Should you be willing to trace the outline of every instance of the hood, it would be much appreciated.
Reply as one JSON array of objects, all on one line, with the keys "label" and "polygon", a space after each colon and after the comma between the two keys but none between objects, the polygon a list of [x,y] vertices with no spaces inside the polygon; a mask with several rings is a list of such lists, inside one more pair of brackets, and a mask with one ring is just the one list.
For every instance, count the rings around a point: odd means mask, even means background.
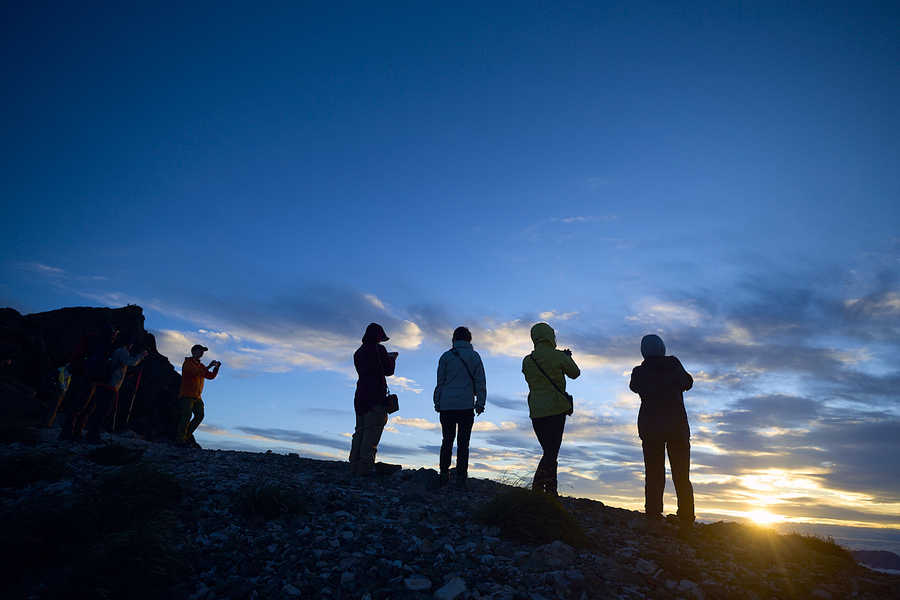
[{"label": "hood", "polygon": [[376,323],[371,323],[367,328],[361,342],[372,342],[377,343],[387,341],[389,340],[382,327]]},{"label": "hood", "polygon": [[644,335],[641,341],[641,351],[642,355],[645,359],[652,356],[660,357],[664,357],[666,353],[665,345],[661,338],[654,334]]},{"label": "hood", "polygon": [[545,322],[541,322],[534,325],[531,329],[531,338],[536,348],[539,343],[549,343],[552,348],[556,348],[555,332],[551,326]]}]

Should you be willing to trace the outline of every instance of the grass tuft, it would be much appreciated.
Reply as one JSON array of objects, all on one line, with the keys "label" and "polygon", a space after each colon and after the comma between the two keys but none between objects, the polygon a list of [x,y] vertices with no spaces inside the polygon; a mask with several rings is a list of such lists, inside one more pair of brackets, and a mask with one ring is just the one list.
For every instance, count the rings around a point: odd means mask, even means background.
[{"label": "grass tuft", "polygon": [[237,509],[247,517],[259,515],[268,519],[286,516],[295,516],[305,511],[307,507],[306,503],[296,491],[285,487],[273,481],[253,482],[242,489],[237,500]]},{"label": "grass tuft", "polygon": [[119,443],[112,443],[107,445],[97,447],[88,452],[86,456],[89,460],[97,464],[108,466],[122,466],[137,461],[145,451],[141,450],[132,450]]},{"label": "grass tuft", "polygon": [[839,544],[830,536],[824,537],[814,534],[806,535],[793,532],[786,536],[797,540],[811,550],[823,554],[840,558],[852,563],[855,563],[852,552],[846,547]]},{"label": "grass tuft", "polygon": [[492,498],[476,515],[477,519],[500,528],[504,537],[520,543],[535,545],[540,545],[559,540],[575,548],[584,548],[593,545],[574,516],[567,512],[552,495],[520,488],[515,488],[503,492]]},{"label": "grass tuft", "polygon": [[181,540],[176,533],[177,522],[171,513],[162,513],[151,519],[143,522],[132,528],[110,535],[89,549],[87,553],[64,570],[48,591],[47,597],[55,599],[92,598],[107,600],[131,599],[140,600],[161,598],[168,587],[193,571],[190,564],[180,553],[172,550]]}]

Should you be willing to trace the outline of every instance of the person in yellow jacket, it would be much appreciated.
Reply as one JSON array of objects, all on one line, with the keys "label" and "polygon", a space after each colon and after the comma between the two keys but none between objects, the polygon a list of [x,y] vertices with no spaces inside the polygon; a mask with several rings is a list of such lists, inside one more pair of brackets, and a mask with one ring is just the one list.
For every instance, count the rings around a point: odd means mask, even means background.
[{"label": "person in yellow jacket", "polygon": [[529,386],[528,403],[534,431],[543,450],[543,454],[533,479],[532,490],[557,495],[557,476],[558,456],[564,432],[566,416],[573,413],[572,397],[566,393],[566,375],[573,380],[580,375],[580,370],[572,358],[570,350],[557,350],[555,332],[549,324],[542,322],[534,325],[530,331],[535,350],[523,359],[522,371]]},{"label": "person in yellow jacket", "polygon": [[179,392],[179,402],[181,407],[182,415],[177,429],[175,442],[175,446],[199,448],[199,446],[193,439],[193,433],[202,421],[205,415],[203,402],[201,396],[205,381],[213,379],[217,376],[221,363],[217,361],[211,361],[208,366],[204,366],[200,360],[208,348],[198,344],[191,348],[191,357],[186,357],[182,367],[182,381]]}]

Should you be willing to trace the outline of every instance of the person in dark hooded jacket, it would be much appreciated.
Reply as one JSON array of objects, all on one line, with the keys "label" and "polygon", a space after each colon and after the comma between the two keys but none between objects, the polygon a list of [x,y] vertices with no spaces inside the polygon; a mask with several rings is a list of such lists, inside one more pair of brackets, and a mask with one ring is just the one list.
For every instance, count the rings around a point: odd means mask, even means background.
[{"label": "person in dark hooded jacket", "polygon": [[349,458],[351,475],[373,476],[377,446],[389,417],[384,404],[387,393],[386,376],[394,375],[397,352],[388,352],[381,343],[389,339],[380,325],[372,322],[367,328],[360,347],[354,354],[354,365],[359,376],[354,401],[356,417],[356,425]]},{"label": "person in dark hooded jacket", "polygon": [[651,334],[643,337],[641,342],[642,364],[633,369],[629,388],[641,397],[641,405],[638,417],[638,430],[642,443],[645,468],[645,511],[648,521],[652,524],[660,522],[662,518],[665,481],[665,457],[667,452],[678,503],[677,515],[683,524],[692,524],[695,518],[693,492],[689,478],[690,462],[690,429],[684,404],[683,392],[692,389],[693,380],[676,356],[665,356],[665,345],[659,336]]}]

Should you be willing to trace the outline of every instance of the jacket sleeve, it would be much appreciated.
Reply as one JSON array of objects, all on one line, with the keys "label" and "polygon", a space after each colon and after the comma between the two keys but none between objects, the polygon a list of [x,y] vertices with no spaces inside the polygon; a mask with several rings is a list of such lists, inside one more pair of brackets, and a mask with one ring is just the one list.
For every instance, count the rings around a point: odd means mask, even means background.
[{"label": "jacket sleeve", "polygon": [[487,394],[486,383],[486,378],[483,363],[479,354],[475,353],[476,359],[473,376],[475,385],[476,405],[479,408],[483,410],[485,406]]},{"label": "jacket sleeve", "polygon": [[188,359],[183,363],[182,370],[182,374],[183,378],[195,378],[203,376],[207,369],[201,364],[196,363],[192,360]]},{"label": "jacket sleeve", "polygon": [[580,369],[571,357],[564,353],[562,353],[563,359],[562,363],[562,367],[563,373],[571,379],[575,379],[580,376]]},{"label": "jacket sleeve", "polygon": [[440,403],[441,393],[446,380],[446,362],[444,358],[445,355],[442,355],[438,362],[437,375],[437,381],[433,396],[435,411],[440,412]]},{"label": "jacket sleeve", "polygon": [[124,347],[116,350],[114,356],[119,362],[129,367],[134,367],[142,361],[144,355],[140,354],[132,357]]},{"label": "jacket sleeve", "polygon": [[673,356],[678,364],[680,371],[682,390],[687,391],[691,389],[693,385],[693,379],[691,375],[687,373],[683,366],[677,358]]},{"label": "jacket sleeve", "polygon": [[381,364],[385,377],[394,375],[395,370],[395,363],[394,358],[390,356],[386,348],[381,344],[377,344],[376,347]]}]

